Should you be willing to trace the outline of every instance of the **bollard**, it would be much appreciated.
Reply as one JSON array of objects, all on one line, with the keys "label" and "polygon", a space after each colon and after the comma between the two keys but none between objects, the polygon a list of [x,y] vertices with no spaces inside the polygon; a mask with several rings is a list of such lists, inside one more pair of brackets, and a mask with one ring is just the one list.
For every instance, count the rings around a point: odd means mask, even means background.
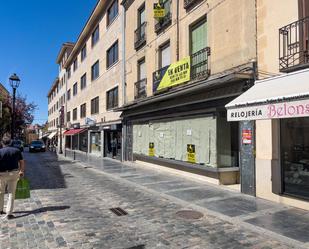
[{"label": "bollard", "polygon": [[73,160],[77,159],[76,158],[75,151],[73,151]]}]

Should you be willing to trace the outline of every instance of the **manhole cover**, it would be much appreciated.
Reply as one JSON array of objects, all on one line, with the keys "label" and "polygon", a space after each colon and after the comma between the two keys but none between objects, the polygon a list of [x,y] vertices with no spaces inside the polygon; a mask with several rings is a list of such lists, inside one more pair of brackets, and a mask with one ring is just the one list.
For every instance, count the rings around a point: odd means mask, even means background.
[{"label": "manhole cover", "polygon": [[178,216],[185,219],[199,219],[204,216],[202,213],[196,211],[190,210],[181,210],[183,211],[179,211],[176,213],[177,215]]}]

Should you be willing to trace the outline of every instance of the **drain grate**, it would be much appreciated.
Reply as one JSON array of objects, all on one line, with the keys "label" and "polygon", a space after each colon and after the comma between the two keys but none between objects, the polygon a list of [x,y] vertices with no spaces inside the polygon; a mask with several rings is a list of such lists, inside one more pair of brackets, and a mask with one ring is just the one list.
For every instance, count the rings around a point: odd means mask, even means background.
[{"label": "drain grate", "polygon": [[115,207],[117,208],[111,208],[110,211],[111,211],[118,216],[123,216],[128,214],[126,211],[119,207]]},{"label": "drain grate", "polygon": [[199,219],[203,217],[204,215],[202,213],[192,210],[181,210],[183,211],[179,211],[176,213],[177,215],[178,216],[185,219]]}]

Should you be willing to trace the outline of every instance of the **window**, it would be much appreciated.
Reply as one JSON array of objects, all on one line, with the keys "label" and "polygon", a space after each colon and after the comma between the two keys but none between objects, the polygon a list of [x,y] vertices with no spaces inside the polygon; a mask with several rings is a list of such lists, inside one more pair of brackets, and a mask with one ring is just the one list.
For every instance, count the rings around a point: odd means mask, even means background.
[{"label": "window", "polygon": [[67,122],[70,122],[70,116],[71,118],[70,112],[67,112]]},{"label": "window", "polygon": [[91,114],[98,114],[99,112],[99,97],[97,97],[91,100]]},{"label": "window", "polygon": [[67,100],[69,101],[71,98],[71,90],[70,88],[67,92]]},{"label": "window", "polygon": [[143,5],[138,9],[138,25],[139,27],[146,22],[145,11],[145,3],[141,4]]},{"label": "window", "polygon": [[107,110],[117,107],[118,107],[118,87],[115,88],[107,92]]},{"label": "window", "polygon": [[167,42],[159,48],[159,68],[163,68],[170,65],[171,63],[171,55],[170,44],[171,43]]},{"label": "window", "polygon": [[207,25],[206,18],[202,18],[204,19],[200,21],[192,26],[190,32],[190,45],[191,55],[207,47]]},{"label": "window", "polygon": [[74,97],[77,93],[77,81],[73,86],[73,95]]},{"label": "window", "polygon": [[73,63],[73,71],[77,71],[76,70],[78,66],[78,63],[77,58],[76,58]]},{"label": "window", "polygon": [[91,79],[92,81],[98,78],[99,76],[99,60],[92,66],[91,71]]},{"label": "window", "polygon": [[107,26],[111,24],[114,19],[115,19],[118,14],[118,0],[115,0],[109,8],[107,12],[108,13],[107,18]]},{"label": "window", "polygon": [[71,75],[71,65],[68,69],[67,73],[68,75],[68,79],[70,79]]},{"label": "window", "polygon": [[92,34],[92,46],[93,46],[98,42],[99,38],[99,27],[98,25]]},{"label": "window", "polygon": [[73,109],[73,119],[74,121],[77,120],[77,108]]},{"label": "window", "polygon": [[81,90],[85,88],[87,83],[86,82],[86,72],[81,78]]},{"label": "window", "polygon": [[118,41],[116,41],[107,51],[107,68],[108,68],[118,61]]},{"label": "window", "polygon": [[87,49],[85,44],[81,51],[81,61],[82,61],[86,58],[87,54]]},{"label": "window", "polygon": [[85,103],[81,105],[80,108],[80,118],[82,118],[86,117],[86,103]]},{"label": "window", "polygon": [[146,69],[145,58],[144,58],[139,61],[138,62],[138,80],[141,80],[146,78]]}]

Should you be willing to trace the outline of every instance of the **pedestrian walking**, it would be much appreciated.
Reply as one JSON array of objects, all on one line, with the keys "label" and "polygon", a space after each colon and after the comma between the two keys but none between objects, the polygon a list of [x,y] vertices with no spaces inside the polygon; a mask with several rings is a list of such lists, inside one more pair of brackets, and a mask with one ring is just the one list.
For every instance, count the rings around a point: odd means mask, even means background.
[{"label": "pedestrian walking", "polygon": [[[23,156],[19,149],[10,146],[11,144],[11,140],[9,136],[4,136],[2,140],[2,144],[3,148],[0,151],[0,211],[1,215],[6,214],[6,215],[5,218],[10,219],[14,218],[13,212],[14,206],[15,194],[17,183],[20,177],[24,176],[25,165],[24,161]],[[4,205],[4,196],[6,187],[8,191],[8,199],[6,209],[6,213],[3,211]]]}]

